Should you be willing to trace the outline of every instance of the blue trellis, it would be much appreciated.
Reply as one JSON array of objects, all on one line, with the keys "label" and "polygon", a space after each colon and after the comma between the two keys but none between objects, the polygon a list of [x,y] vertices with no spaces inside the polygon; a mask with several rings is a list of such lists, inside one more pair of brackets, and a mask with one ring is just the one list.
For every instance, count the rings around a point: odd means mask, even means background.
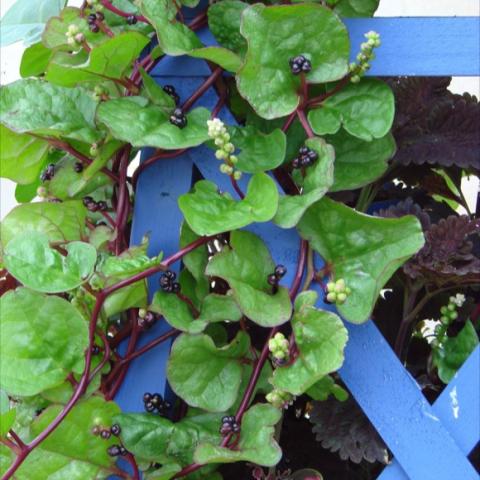
[{"label": "blue trellis", "polygon": [[[372,321],[362,325],[347,324],[350,338],[345,353],[345,362],[340,372],[342,379],[393,453],[396,460],[379,475],[381,480],[471,480],[479,478],[467,457],[480,438],[480,348],[477,348],[434,404],[430,406],[415,381],[404,368]],[[392,18],[350,19],[346,21],[351,37],[353,56],[364,32],[375,29],[382,35],[382,45],[369,75],[447,75],[472,76],[480,75],[480,23],[478,18]],[[226,176],[221,174],[210,150],[200,146],[177,158],[159,161],[143,172],[138,180],[131,244],[138,244],[145,233],[150,233],[150,254],[155,255],[162,251],[168,255],[178,250],[178,234],[182,216],[177,204],[177,196],[190,190],[194,164],[203,176],[215,182],[224,190],[232,190]],[[170,345],[162,344],[134,361],[116,399],[124,411],[142,411],[141,391],[165,391],[167,387],[165,372]],[[173,83],[185,99],[211,73],[205,62],[187,57],[166,58],[151,74],[163,84]],[[282,230],[269,222],[251,227],[268,245],[276,262],[285,264],[293,273],[298,253],[299,240],[295,231]],[[162,322],[141,338],[140,347],[170,328]],[[198,104],[212,109],[217,100],[216,92],[211,88]],[[215,44],[211,35],[206,28],[198,34],[206,45]],[[220,115],[228,124],[234,123],[233,117],[225,108]],[[157,289],[158,278],[151,278],[151,293]],[[292,280],[287,274],[285,285]],[[151,152],[145,151],[143,157],[148,157]]]}]

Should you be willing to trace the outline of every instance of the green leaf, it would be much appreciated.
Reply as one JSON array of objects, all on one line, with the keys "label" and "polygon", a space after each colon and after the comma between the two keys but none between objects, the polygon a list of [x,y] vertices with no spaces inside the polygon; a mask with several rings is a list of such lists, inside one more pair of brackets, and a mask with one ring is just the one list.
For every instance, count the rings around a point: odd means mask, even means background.
[{"label": "green leaf", "polygon": [[146,95],[152,103],[168,111],[170,111],[175,108],[175,101],[170,95],[166,93],[160,85],[149,75],[145,71],[142,67],[139,70],[142,77],[144,87]]},{"label": "green leaf", "polygon": [[218,349],[208,335],[197,335],[183,334],[175,340],[171,350],[167,368],[167,378],[174,392],[191,406],[198,407],[211,412],[224,412],[232,406],[236,399],[241,381],[243,368],[242,358],[247,354],[250,344],[248,335],[240,331],[232,342],[224,347]]},{"label": "green leaf", "polygon": [[85,228],[85,220],[87,211],[82,202],[78,200],[73,200],[61,203],[52,203],[42,202],[20,205],[14,208],[4,219],[1,224],[1,240],[4,247],[7,246],[11,239],[24,231],[27,224],[28,230],[46,234],[51,242],[65,242],[83,239]]},{"label": "green leaf", "polygon": [[285,287],[279,287],[277,293],[272,294],[272,287],[268,282],[267,277],[275,270],[275,265],[265,244],[255,235],[246,231],[233,231],[230,236],[230,248],[226,247],[211,259],[206,270],[207,275],[220,277],[228,282],[237,303],[244,314],[252,321],[262,326],[269,327],[275,326],[285,323],[290,319],[292,308],[288,292]]},{"label": "green leaf", "polygon": [[4,261],[9,273],[25,286],[34,290],[47,293],[58,293],[71,290],[83,284],[93,272],[97,256],[95,248],[91,244],[80,242],[71,242],[65,245],[66,256],[60,254],[57,250],[50,248],[48,237],[42,233],[27,231],[16,236],[7,246],[4,253]]},{"label": "green leaf", "polygon": [[8,396],[6,392],[0,389],[0,437],[5,437],[14,424],[16,416],[16,408],[10,408],[10,401]]},{"label": "green leaf", "polygon": [[[205,271],[208,261],[208,253],[206,245],[202,245],[183,257],[182,261],[187,269],[193,276],[197,282],[205,277]],[[186,222],[183,221],[180,234],[180,247],[183,248],[199,239],[200,237],[194,233]]]},{"label": "green leaf", "polygon": [[476,331],[471,321],[467,321],[462,329],[456,337],[446,337],[438,348],[433,349],[432,354],[432,358],[433,364],[437,367],[439,376],[443,383],[448,384],[479,343],[479,339]]},{"label": "green leaf", "polygon": [[165,464],[172,463],[179,463],[186,465],[193,462],[193,452],[200,441],[221,442],[219,431],[222,414],[204,414],[188,417],[174,423],[166,418],[146,414],[122,413],[114,419],[122,427],[121,439],[126,449],[132,453],[138,458],[151,462],[158,461]]},{"label": "green leaf", "polygon": [[50,137],[60,137],[82,141],[90,144],[100,139],[101,135],[94,123],[95,112],[97,104],[88,92],[80,88],[67,88],[56,86],[40,80],[32,79],[24,79],[1,87],[2,94],[0,99],[1,123],[10,129],[18,133],[33,133]]},{"label": "green leaf", "polygon": [[55,54],[47,69],[46,80],[55,84],[67,87],[72,87],[85,82],[102,82],[109,79],[122,79],[130,71],[135,60],[149,42],[149,38],[137,32],[124,32],[105,41],[92,49],[86,61],[72,66],[70,54],[60,51]]},{"label": "green leaf", "polygon": [[306,210],[314,203],[319,200],[326,194],[333,183],[334,175],[334,166],[335,152],[332,146],[327,144],[323,139],[317,138],[310,138],[304,144],[318,153],[319,157],[312,166],[305,168],[306,174],[303,185],[302,194],[293,196],[285,195],[280,197],[278,211],[273,221],[282,228],[292,228],[298,223]]},{"label": "green leaf", "polygon": [[202,464],[211,463],[230,463],[240,461],[247,461],[258,465],[270,467],[275,465],[280,461],[282,454],[281,450],[274,438],[275,426],[281,418],[281,411],[268,404],[256,404],[247,411],[242,420],[240,439],[238,444],[235,449],[230,449],[211,443],[201,443],[197,448],[194,455],[195,461]]},{"label": "green leaf", "polygon": [[141,147],[148,146],[170,150],[197,146],[208,140],[207,121],[210,117],[210,112],[204,108],[196,108],[187,115],[187,126],[182,130],[169,122],[169,116],[164,109],[154,105],[146,105],[146,100],[141,97],[125,97],[104,102],[99,106],[97,118],[108,127],[115,138],[131,143],[135,147]]},{"label": "green leaf", "polygon": [[60,385],[71,372],[82,373],[85,361],[84,352],[88,345],[88,336],[87,325],[78,311],[68,301],[56,296],[48,296],[23,288],[13,291],[9,291],[0,298],[1,311],[0,322],[2,334],[0,338],[0,360],[2,367],[0,374],[1,388],[11,395],[35,395],[42,391]]},{"label": "green leaf", "polygon": [[174,56],[185,54],[196,48],[201,48],[202,44],[194,32],[181,22],[176,20],[177,10],[177,6],[173,1],[167,0],[141,0],[140,8],[142,13],[150,22],[156,30],[159,45],[166,54]]},{"label": "green leaf", "polygon": [[152,303],[151,308],[155,312],[162,314],[167,322],[173,327],[185,332],[194,333],[199,333],[203,331],[209,323],[228,321],[232,322],[239,321],[242,316],[242,314],[233,298],[229,296],[214,294],[210,294],[205,297],[202,302],[199,316],[195,317],[187,303],[175,295],[160,290],[155,293]]},{"label": "green leaf", "polygon": [[270,134],[265,134],[254,128],[248,126],[246,127],[233,127],[228,130],[231,135],[231,142],[241,151],[238,155],[238,164],[235,166],[240,170],[249,173],[258,173],[274,169],[283,163],[286,151],[286,135],[279,129],[274,129]]},{"label": "green leaf", "polygon": [[20,74],[22,78],[42,75],[46,70],[49,62],[54,52],[46,47],[40,42],[37,42],[26,49],[23,53],[20,68]]},{"label": "green leaf", "polygon": [[15,200],[19,203],[28,203],[32,201],[37,195],[37,190],[40,185],[40,179],[27,185],[17,184],[15,190]]},{"label": "green leaf", "polygon": [[175,474],[181,471],[182,467],[177,463],[171,463],[160,466],[160,468],[151,472],[144,473],[143,479],[147,480],[169,480],[173,478]]},{"label": "green leaf", "polygon": [[337,370],[342,366],[344,358],[344,350],[348,336],[347,331],[339,317],[331,312],[321,310],[309,305],[304,305],[296,309],[292,321],[292,326],[297,346],[300,354],[291,365],[275,369],[271,382],[277,389],[289,392],[295,395],[301,395],[308,389],[327,374]]},{"label": "green leaf", "polygon": [[309,112],[308,118],[315,133],[319,135],[334,134],[343,126],[347,132],[356,137],[366,141],[383,137],[389,132],[393,122],[395,106],[393,92],[387,84],[379,80],[371,78],[364,78],[360,83],[356,84],[351,83],[342,90],[323,101],[320,107]]},{"label": "green leaf", "polygon": [[239,0],[224,0],[210,5],[208,12],[208,19],[209,27],[218,42],[225,47],[243,56],[247,49],[247,43],[240,33],[241,16],[243,12],[249,5]]},{"label": "green leaf", "polygon": [[17,0],[4,15],[1,20],[1,38],[0,45],[4,47],[18,41],[23,40],[24,44],[27,46],[39,41],[42,33],[45,27],[45,22],[51,17],[59,13],[65,4],[65,0],[37,0],[33,9],[31,0]]},{"label": "green leaf", "polygon": [[388,169],[388,160],[394,155],[396,148],[395,141],[392,135],[389,133],[383,137],[366,142],[350,135],[342,129],[337,134],[325,137],[327,141],[332,144],[335,150],[335,159],[334,182],[331,191],[336,191],[356,189],[377,180]]},{"label": "green leaf", "polygon": [[339,15],[343,17],[351,18],[358,17],[372,17],[378,7],[380,0],[340,0],[335,3],[334,11]]},{"label": "green leaf", "polygon": [[311,243],[312,247],[331,265],[333,277],[337,279],[343,278],[352,292],[344,304],[338,306],[339,313],[352,323],[362,323],[368,319],[374,306],[380,291],[394,272],[424,245],[424,239],[420,223],[414,216],[407,216],[396,219],[387,219],[369,216],[356,211],[325,197],[308,209],[298,226],[299,234]]},{"label": "green leaf", "polygon": [[237,54],[230,50],[222,47],[211,46],[193,50],[188,54],[195,58],[201,58],[215,63],[225,70],[236,73],[239,70],[242,64],[242,59]]},{"label": "green leaf", "polygon": [[319,401],[326,401],[331,394],[335,396],[338,401],[344,401],[348,399],[348,392],[341,387],[335,383],[332,377],[328,375],[326,375],[308,389],[305,393],[309,396],[314,400]]},{"label": "green leaf", "polygon": [[0,147],[0,176],[4,178],[8,178],[17,183],[24,184],[28,184],[33,182],[38,179],[48,153],[49,145],[46,141],[36,139],[28,135],[19,134],[10,130],[3,125],[0,125],[0,134],[1,138]]},{"label": "green leaf", "polygon": [[218,193],[217,186],[212,182],[205,180],[197,182],[192,193],[185,194],[179,197],[178,203],[186,221],[194,232],[200,235],[212,235],[241,228],[255,222],[265,222],[271,220],[277,211],[278,197],[278,191],[275,183],[267,174],[259,173],[252,176],[244,199],[240,201],[234,201],[228,193]]},{"label": "green leaf", "polygon": [[243,66],[237,76],[237,85],[240,93],[252,106],[260,116],[270,119],[288,115],[296,109],[300,100],[299,94],[300,78],[290,73],[289,58],[303,54],[311,60],[312,70],[305,76],[310,83],[324,83],[342,78],[348,71],[349,43],[347,31],[341,20],[329,9],[315,3],[296,5],[287,5],[267,7],[262,4],[255,4],[245,10],[242,17],[241,32],[248,42],[248,49]]}]

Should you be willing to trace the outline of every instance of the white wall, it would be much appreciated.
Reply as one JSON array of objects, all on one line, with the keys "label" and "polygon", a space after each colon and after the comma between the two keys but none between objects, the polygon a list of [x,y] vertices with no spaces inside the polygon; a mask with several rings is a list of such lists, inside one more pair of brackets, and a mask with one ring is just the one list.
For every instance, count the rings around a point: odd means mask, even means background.
[{"label": "white wall", "polygon": [[[480,0],[381,0],[376,16],[480,16]],[[23,47],[20,43],[0,49],[0,63],[1,71],[0,80],[1,84],[9,83],[17,79]],[[0,179],[0,218],[2,218],[15,206],[14,189],[15,184],[7,179]],[[467,91],[480,97],[480,78],[463,78],[457,77],[452,81],[451,90],[460,93]],[[478,189],[478,179],[472,179],[465,183],[466,194],[471,201],[473,207]],[[16,0],[0,0],[0,15],[2,16]],[[70,5],[81,5],[81,0],[68,1]],[[31,0],[34,6],[35,0]]]}]

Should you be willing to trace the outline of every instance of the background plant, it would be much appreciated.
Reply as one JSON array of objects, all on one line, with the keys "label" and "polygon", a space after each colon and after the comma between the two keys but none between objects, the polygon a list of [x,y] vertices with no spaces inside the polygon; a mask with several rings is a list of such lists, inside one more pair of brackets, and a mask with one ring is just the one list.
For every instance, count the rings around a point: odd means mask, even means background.
[{"label": "background plant", "polygon": [[[344,401],[347,393],[329,375],[341,367],[348,333],[334,306],[345,320],[359,324],[380,313],[384,303],[375,304],[385,284],[405,296],[402,319],[389,325],[398,331],[396,350],[405,359],[408,339],[423,308],[446,292],[465,290],[478,282],[478,256],[474,242],[480,228],[474,215],[459,217],[450,208],[465,203],[458,185],[463,173],[479,173],[471,151],[478,141],[478,105],[475,98],[452,96],[446,89],[448,80],[384,81],[363,77],[380,42],[377,34],[368,31],[363,45],[349,47],[347,30],[337,15],[372,15],[377,2],[328,2],[324,4],[266,5],[227,0],[208,6],[186,24],[177,2],[145,0],[140,2],[92,0],[79,9],[48,1],[49,14],[21,36],[32,42],[21,61],[22,80],[1,88],[2,175],[17,182],[17,198],[21,203],[2,222],[3,275],[1,304],[2,472],[5,478],[47,478],[105,478],[112,474],[127,478],[194,478],[219,478],[237,461],[255,478],[290,478],[281,464],[281,420],[309,398],[322,402],[331,394]],[[205,143],[212,149],[211,158],[230,179],[233,193],[219,192],[216,184],[204,178],[177,199],[185,219],[180,232],[180,250],[169,257],[147,255],[149,242],[129,247],[132,208],[138,175],[154,163]],[[132,360],[175,336],[166,375],[178,399],[174,406],[153,391],[144,394],[145,414],[121,412],[113,400]],[[180,99],[173,86],[156,84],[147,73],[168,56],[187,55],[208,60],[212,73],[189,98]],[[295,228],[299,235],[298,263],[291,285],[284,285],[285,268],[276,264],[263,240],[244,227],[271,221],[284,230]],[[142,348],[135,347],[139,336],[157,321],[165,321],[173,328]],[[445,328],[440,343],[466,356],[478,340],[474,328],[468,328],[468,341],[445,342]],[[385,449],[376,441],[373,455],[367,446],[343,457],[385,461]],[[210,86],[216,87],[220,99],[212,111],[194,105]],[[130,177],[127,169],[139,150],[148,146],[157,149]],[[457,369],[461,362],[449,362],[445,349],[433,351],[433,365]],[[195,32],[208,25],[220,45],[205,47]],[[395,204],[374,216],[361,215],[377,200],[393,200]],[[456,324],[479,320],[470,298]],[[25,23],[26,3],[19,1],[7,21]],[[146,278],[161,272],[160,285],[152,298],[147,295]],[[225,125],[217,119],[225,105],[234,113],[239,125]],[[115,462],[120,455],[130,463],[132,474],[124,472]],[[127,336],[131,339],[124,358],[115,350]],[[348,65],[350,47],[360,50],[356,64]],[[446,144],[438,153],[425,146],[440,139]],[[326,430],[312,410],[317,436]],[[442,122],[454,105],[458,114]],[[183,266],[177,275],[170,269],[181,261]],[[319,293],[335,306],[319,303]],[[363,444],[373,441],[360,429]],[[184,8],[194,8],[197,2],[183,1]],[[404,168],[413,162],[422,166],[415,170]],[[323,26],[311,32],[309,22]]]}]

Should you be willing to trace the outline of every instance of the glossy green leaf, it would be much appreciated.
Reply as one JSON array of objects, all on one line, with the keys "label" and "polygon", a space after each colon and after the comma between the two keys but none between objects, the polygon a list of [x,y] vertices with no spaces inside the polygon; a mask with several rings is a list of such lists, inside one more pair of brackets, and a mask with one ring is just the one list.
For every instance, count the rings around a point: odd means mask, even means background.
[{"label": "glossy green leaf", "polygon": [[240,331],[232,342],[224,347],[218,349],[208,335],[198,335],[182,334],[173,344],[167,367],[167,378],[174,392],[191,406],[198,407],[211,412],[223,412],[230,408],[236,400],[244,366],[241,359],[247,354],[250,344],[248,335]]},{"label": "glossy green leaf", "polygon": [[295,395],[300,395],[326,375],[337,370],[343,365],[344,351],[348,336],[347,331],[339,317],[331,312],[321,310],[309,305],[303,305],[296,308],[292,320],[292,326],[299,354],[295,361],[290,366],[279,367],[274,370],[272,382],[277,389],[290,392]]},{"label": "glossy green leaf", "polygon": [[209,47],[199,48],[190,52],[189,55],[195,58],[201,58],[215,63],[225,70],[236,73],[239,70],[242,64],[242,59],[237,54],[232,51],[222,47],[211,46]]},{"label": "glossy green leaf", "polygon": [[166,54],[175,56],[185,54],[196,48],[201,48],[202,44],[194,32],[181,22],[176,20],[177,10],[177,6],[172,0],[141,0],[140,7],[142,13],[150,22],[154,27],[156,31],[159,45]]},{"label": "glossy green leaf", "polygon": [[274,466],[280,461],[282,454],[281,450],[274,438],[275,426],[281,418],[281,411],[268,404],[256,404],[247,411],[242,420],[240,439],[238,444],[235,449],[230,449],[211,443],[201,443],[197,448],[194,455],[195,461],[202,464],[209,463],[230,463],[240,461],[245,461],[264,466]]},{"label": "glossy green leaf", "polygon": [[194,232],[200,235],[212,235],[241,228],[255,222],[265,222],[271,220],[277,211],[278,197],[278,192],[275,182],[267,175],[263,173],[258,173],[251,178],[244,200],[234,201],[228,193],[218,194],[217,186],[212,182],[205,180],[200,181],[195,184],[193,192],[180,196],[178,202],[186,221]]},{"label": "glossy green leaf", "polygon": [[199,442],[204,441],[220,442],[219,426],[221,421],[222,414],[204,414],[187,417],[175,423],[165,418],[148,414],[122,413],[114,419],[122,427],[121,439],[126,449],[131,452],[138,458],[153,462],[158,461],[165,464],[175,462],[187,465],[193,461],[193,452]]},{"label": "glossy green leaf", "polygon": [[46,70],[49,62],[54,52],[44,46],[42,42],[38,42],[25,49],[22,56],[20,68],[20,74],[23,78],[42,75]]},{"label": "glossy green leaf", "polygon": [[471,321],[467,321],[461,331],[454,337],[446,336],[441,345],[437,348],[433,349],[432,356],[433,365],[437,367],[440,379],[447,385],[455,375],[457,371],[463,364],[479,343],[479,339],[476,331]]},{"label": "glossy green leaf", "polygon": [[1,224],[1,240],[4,247],[7,246],[11,239],[17,235],[25,231],[25,226],[28,225],[28,230],[46,234],[51,242],[64,242],[83,239],[85,229],[85,220],[87,211],[82,202],[75,200],[60,203],[52,203],[42,202],[20,205],[14,208],[4,219]]},{"label": "glossy green leaf", "polygon": [[326,143],[323,139],[317,138],[310,138],[304,144],[318,153],[319,157],[312,166],[306,168],[302,192],[300,195],[285,195],[280,197],[278,211],[274,218],[274,222],[282,228],[293,228],[300,220],[305,211],[314,203],[319,200],[326,194],[333,183],[334,175],[334,166],[335,152],[332,146]]},{"label": "glossy green leaf", "polygon": [[335,159],[334,182],[331,191],[339,191],[343,190],[356,189],[377,180],[388,169],[388,160],[394,155],[396,148],[394,137],[389,133],[383,137],[366,142],[350,135],[342,129],[337,134],[325,137],[327,141],[332,144],[335,150]]},{"label": "glossy green leaf", "polygon": [[1,310],[0,323],[2,334],[0,338],[0,361],[2,365],[0,376],[1,388],[13,395],[35,395],[44,390],[61,384],[70,372],[81,373],[84,367],[84,352],[88,345],[88,337],[87,324],[77,310],[68,301],[56,296],[48,296],[23,288],[10,291],[0,297]]},{"label": "glossy green leaf", "polygon": [[143,479],[147,480],[169,480],[173,478],[175,474],[181,471],[182,467],[177,463],[170,463],[162,465],[159,469],[157,469],[151,472],[144,473]]},{"label": "glossy green leaf", "polygon": [[8,178],[17,183],[24,184],[28,184],[33,182],[38,179],[46,157],[48,152],[49,146],[47,142],[27,135],[15,133],[4,126],[0,124],[0,134],[1,138],[0,147],[0,176],[4,178]]},{"label": "glossy green leaf", "polygon": [[230,248],[226,247],[212,258],[207,267],[206,273],[211,276],[217,276],[228,282],[237,303],[244,314],[251,320],[259,325],[271,327],[282,324],[290,319],[292,308],[288,291],[285,287],[279,287],[277,293],[272,294],[272,286],[268,284],[267,277],[275,270],[275,265],[265,244],[255,235],[246,231],[233,231],[230,236]]},{"label": "glossy green leaf", "polygon": [[166,93],[160,85],[142,68],[139,69],[140,73],[142,77],[145,94],[153,104],[154,104],[169,111],[173,110],[175,107],[175,101],[170,95]]},{"label": "glossy green leaf", "polygon": [[95,248],[91,244],[80,242],[70,242],[63,247],[66,253],[66,257],[49,246],[49,240],[45,234],[27,231],[13,238],[4,250],[4,263],[10,274],[25,286],[34,290],[47,293],[58,293],[71,290],[83,284],[93,272],[97,256]]},{"label": "glossy green leaf", "polygon": [[8,396],[6,392],[0,389],[0,437],[5,437],[14,424],[16,416],[16,408],[10,408],[10,401]]},{"label": "glossy green leaf", "polygon": [[17,0],[3,16],[0,23],[2,32],[0,45],[3,47],[22,40],[27,46],[40,40],[40,37],[45,27],[45,22],[51,17],[59,13],[61,9],[65,4],[65,0],[38,0],[33,9],[31,0]]},{"label": "glossy green leaf", "polygon": [[234,322],[240,320],[242,314],[233,298],[229,296],[214,294],[209,294],[203,299],[198,317],[195,317],[191,309],[187,303],[175,295],[160,290],[155,293],[151,307],[152,310],[163,315],[166,321],[173,327],[185,332],[194,333],[199,333],[203,331],[209,323],[228,321]]},{"label": "glossy green leaf", "polygon": [[311,60],[312,70],[305,76],[310,83],[321,83],[336,80],[343,77],[348,71],[349,43],[347,30],[337,16],[329,9],[317,4],[310,3],[298,5],[287,5],[267,7],[262,4],[255,4],[245,10],[242,17],[241,32],[248,42],[248,49],[245,59],[245,63],[237,75],[237,85],[240,93],[252,106],[260,116],[269,119],[285,116],[296,109],[300,101],[298,92],[300,83],[299,77],[290,72],[289,59],[297,55],[304,54]]},{"label": "glossy green leaf", "polygon": [[334,11],[339,15],[343,17],[350,18],[360,17],[361,18],[368,17],[372,17],[378,7],[380,0],[340,0],[335,2],[335,6]]},{"label": "glossy green leaf", "polygon": [[247,49],[247,43],[240,33],[240,27],[242,12],[250,5],[238,0],[224,0],[210,5],[208,12],[208,19],[209,27],[218,42],[225,47],[243,56]]},{"label": "glossy green leaf", "polygon": [[135,147],[149,146],[163,149],[172,150],[200,145],[208,139],[207,126],[207,121],[210,117],[210,112],[204,108],[198,108],[191,111],[187,116],[187,126],[182,129],[170,123],[168,114],[164,109],[154,105],[147,105],[146,100],[141,97],[125,97],[104,102],[99,106],[97,118],[108,127],[115,138],[131,143]]},{"label": "glossy green leaf", "polygon": [[255,127],[232,127],[229,131],[231,135],[231,141],[240,152],[238,155],[238,161],[236,168],[248,173],[255,173],[262,172],[274,169],[283,163],[286,151],[286,135],[279,129],[274,129],[270,134],[265,134],[254,128]]},{"label": "glossy green leaf", "polygon": [[55,84],[67,87],[72,87],[85,82],[102,82],[109,79],[122,79],[132,67],[135,60],[149,42],[149,38],[137,32],[124,32],[109,39],[92,49],[86,61],[75,65],[71,65],[71,55],[65,52],[57,52],[50,63],[46,73],[46,80]]},{"label": "glossy green leaf", "polygon": [[387,84],[379,80],[371,78],[364,78],[359,84],[350,84],[342,90],[326,99],[319,108],[314,109],[309,112],[308,118],[315,133],[322,135],[336,133],[342,125],[349,134],[366,141],[383,137],[389,132],[393,122],[395,106],[393,92]]},{"label": "glossy green leaf", "polygon": [[18,133],[33,133],[44,136],[53,137],[60,137],[82,141],[88,143],[93,143],[101,137],[101,133],[95,127],[94,118],[97,105],[90,93],[80,88],[67,88],[56,86],[40,80],[32,79],[23,79],[2,87],[0,101],[1,123],[10,129]]},{"label": "glossy green leaf", "polygon": [[37,195],[37,190],[41,183],[39,179],[27,185],[17,184],[15,190],[15,200],[19,203],[27,203],[32,202]]},{"label": "glossy green leaf", "polygon": [[[201,280],[205,276],[205,271],[208,261],[208,253],[206,245],[202,245],[183,257],[183,263],[197,281]],[[183,221],[180,234],[180,247],[183,248],[188,245],[199,239],[198,235],[194,233],[186,222]]]},{"label": "glossy green leaf", "polygon": [[313,385],[305,392],[308,396],[314,400],[319,401],[324,401],[328,399],[330,395],[334,395],[335,398],[339,401],[344,401],[348,399],[348,392],[340,386],[336,384],[331,376],[327,375]]},{"label": "glossy green leaf", "polygon": [[343,278],[352,292],[344,304],[338,306],[339,313],[352,323],[362,323],[369,318],[381,289],[396,270],[424,245],[424,239],[420,223],[414,216],[407,216],[396,219],[387,219],[369,216],[359,212],[325,197],[308,209],[298,226],[299,232],[324,259],[332,265],[332,273],[335,279]]}]

